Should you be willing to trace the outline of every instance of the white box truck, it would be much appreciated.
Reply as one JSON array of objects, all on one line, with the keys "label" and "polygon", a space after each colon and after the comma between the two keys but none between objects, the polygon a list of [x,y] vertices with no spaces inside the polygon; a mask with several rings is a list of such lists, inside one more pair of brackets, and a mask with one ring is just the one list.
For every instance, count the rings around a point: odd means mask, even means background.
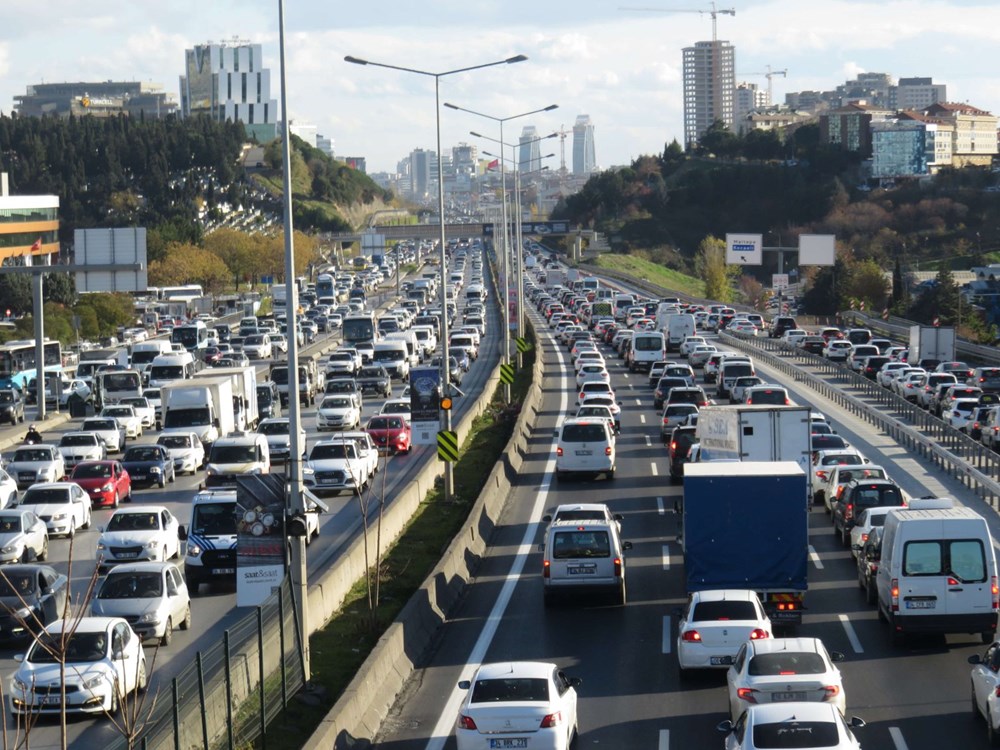
[{"label": "white box truck", "polygon": [[251,366],[244,367],[212,368],[197,372],[193,378],[195,382],[210,378],[227,377],[231,379],[234,399],[234,419],[237,430],[244,431],[255,430],[260,418],[257,400],[257,381],[255,368]]},{"label": "white box truck", "polygon": [[942,362],[948,362],[955,359],[955,329],[951,327],[939,327],[914,325],[910,327],[909,348],[907,361],[925,368],[931,370]]},{"label": "white box truck", "polygon": [[204,378],[197,382],[187,381],[166,384],[161,389],[162,433],[196,432],[208,451],[215,440],[236,430],[233,396],[232,381],[230,377],[224,376],[217,378]]}]

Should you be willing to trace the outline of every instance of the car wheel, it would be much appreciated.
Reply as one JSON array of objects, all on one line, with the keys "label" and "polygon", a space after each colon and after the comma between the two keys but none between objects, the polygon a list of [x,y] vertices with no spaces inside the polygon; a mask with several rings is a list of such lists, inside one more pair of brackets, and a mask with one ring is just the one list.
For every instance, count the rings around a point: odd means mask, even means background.
[{"label": "car wheel", "polygon": [[987,732],[987,739],[990,747],[1000,747],[1000,730],[993,726],[992,720],[987,714],[986,718]]},{"label": "car wheel", "polygon": [[850,532],[845,525],[841,532],[841,542],[843,546],[847,547],[850,543]]},{"label": "car wheel", "polygon": [[118,508],[120,504],[120,499],[119,494],[116,490],[112,503],[112,507],[113,509],[117,509]]},{"label": "car wheel", "polygon": [[117,716],[119,709],[119,705],[118,686],[116,681],[112,687],[110,707],[108,712],[110,716]]},{"label": "car wheel", "polygon": [[136,693],[144,693],[148,686],[148,681],[146,671],[146,665],[144,657],[140,662],[138,669],[136,688]]},{"label": "car wheel", "polygon": [[36,555],[36,559],[39,561],[46,561],[48,554],[48,539],[46,536],[43,540],[42,548]]},{"label": "car wheel", "polygon": [[171,644],[173,637],[173,633],[172,618],[168,617],[165,626],[164,632],[160,639],[160,645],[166,647]]},{"label": "car wheel", "polygon": [[877,590],[874,584],[870,579],[866,579],[865,586],[865,593],[866,603],[872,605],[877,603]]},{"label": "car wheel", "polygon": [[179,626],[181,630],[190,630],[192,623],[192,616],[190,604],[188,604],[186,608],[184,617],[180,623]]},{"label": "car wheel", "polygon": [[68,539],[73,539],[76,534],[76,525],[74,520],[71,524],[68,531],[66,535]]},{"label": "car wheel", "polygon": [[624,606],[627,602],[627,595],[626,586],[624,580],[623,580],[618,591],[616,595],[616,601],[618,605]]},{"label": "car wheel", "polygon": [[81,528],[86,529],[91,529],[92,519],[92,512],[88,511],[85,521]]},{"label": "car wheel", "polygon": [[162,475],[161,476],[158,482],[158,485],[161,489],[165,487],[167,481],[165,475],[160,474]]},{"label": "car wheel", "polygon": [[970,686],[971,704],[971,711],[974,718],[979,718],[980,714],[976,698],[976,694],[974,684]]}]

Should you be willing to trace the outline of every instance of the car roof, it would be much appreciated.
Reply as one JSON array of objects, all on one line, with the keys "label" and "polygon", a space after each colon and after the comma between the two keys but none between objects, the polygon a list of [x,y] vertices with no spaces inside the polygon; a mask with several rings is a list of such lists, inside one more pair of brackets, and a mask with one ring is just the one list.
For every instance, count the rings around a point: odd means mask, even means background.
[{"label": "car roof", "polygon": [[127,507],[123,507],[116,510],[113,514],[113,516],[137,513],[158,513],[167,510],[166,506],[158,505],[130,505]]},{"label": "car roof", "polygon": [[774,638],[754,640],[749,642],[756,655],[765,653],[786,652],[801,652],[822,653],[825,649],[820,639],[815,637],[789,637],[785,638]]},{"label": "car roof", "polygon": [[836,718],[834,712],[838,710],[833,703],[815,702],[796,702],[792,704],[782,703],[768,703],[752,705],[748,708],[753,724],[761,724],[780,723],[792,721],[797,722],[834,722]]},{"label": "car roof", "polygon": [[151,572],[158,572],[170,567],[177,567],[176,563],[169,561],[137,561],[139,562],[124,563],[116,565],[110,572],[115,574],[128,573]]},{"label": "car roof", "polygon": [[692,601],[698,601],[702,602],[711,601],[757,601],[758,598],[755,592],[745,589],[720,589],[716,590],[711,590],[697,591],[692,593]]},{"label": "car roof", "polygon": [[574,503],[570,504],[561,504],[556,507],[554,511],[554,516],[561,512],[578,511],[588,511],[597,510],[609,512],[609,509],[606,503]]},{"label": "car roof", "polygon": [[111,624],[120,622],[127,625],[127,621],[120,617],[85,616],[77,618],[70,618],[66,620],[58,619],[46,626],[45,630],[49,633],[59,633],[63,631],[64,626],[72,628],[74,632],[105,632]]}]

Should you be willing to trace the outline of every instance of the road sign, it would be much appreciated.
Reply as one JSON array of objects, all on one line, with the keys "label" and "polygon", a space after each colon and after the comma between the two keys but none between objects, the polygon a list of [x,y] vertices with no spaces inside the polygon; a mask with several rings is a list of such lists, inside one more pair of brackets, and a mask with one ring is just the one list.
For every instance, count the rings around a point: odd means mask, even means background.
[{"label": "road sign", "polygon": [[411,440],[414,445],[433,445],[435,441],[435,434],[441,427],[439,410],[440,402],[440,369],[436,367],[420,367],[411,369],[410,374],[411,396]]},{"label": "road sign", "polygon": [[726,264],[752,266],[761,265],[763,256],[762,241],[762,234],[726,234]]},{"label": "road sign", "polygon": [[519,352],[524,353],[530,350],[532,346],[525,338],[521,337],[516,337],[516,345]]},{"label": "road sign", "polygon": [[437,433],[438,461],[455,462],[458,460],[458,449],[457,432],[448,430],[442,430]]},{"label": "road sign", "polygon": [[772,287],[774,291],[786,291],[789,285],[789,278],[788,274],[772,274]]},{"label": "road sign", "polygon": [[500,365],[500,381],[505,384],[511,384],[514,382],[515,372],[515,368],[514,364],[509,363]]}]

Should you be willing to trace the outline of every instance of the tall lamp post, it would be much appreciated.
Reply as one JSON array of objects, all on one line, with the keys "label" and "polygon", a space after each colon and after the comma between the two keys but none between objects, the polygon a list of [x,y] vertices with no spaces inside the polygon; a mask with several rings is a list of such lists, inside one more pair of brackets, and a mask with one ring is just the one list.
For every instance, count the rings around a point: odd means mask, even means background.
[{"label": "tall lamp post", "polygon": [[[441,147],[441,107],[439,89],[441,78],[448,76],[479,69],[521,62],[527,60],[526,55],[518,55],[501,60],[439,72],[433,72],[407,67],[375,62],[350,56],[344,58],[347,63],[385,68],[435,78],[435,104],[438,175],[438,200],[440,235],[440,289],[442,352],[440,377],[441,385],[440,394],[451,397],[451,389],[448,350],[449,327],[447,301],[447,293],[448,283],[444,207],[443,171]],[[453,494],[453,467],[451,462],[445,462],[444,477],[444,492],[446,501],[450,501]],[[451,409],[443,409],[441,423],[442,429],[451,431]]]},{"label": "tall lamp post", "polygon": [[[504,246],[502,255],[504,272],[503,277],[504,320],[503,359],[504,363],[510,363],[510,332],[509,327],[510,302],[509,298],[510,286],[508,277],[510,273],[510,265],[508,261],[510,250],[509,245],[506,241],[508,226],[508,221],[506,215],[506,175],[503,157],[499,161],[501,172],[502,197],[501,204],[502,235],[504,239]],[[554,110],[558,108],[558,104],[552,104],[545,107],[505,117],[499,117],[466,108],[446,102],[444,106],[455,110],[461,111],[491,120],[499,124],[500,134],[501,154],[505,143],[503,137],[503,127],[505,122],[535,114]],[[511,396],[510,385],[505,385],[505,399],[509,404]],[[518,318],[520,327],[521,314]]]}]

